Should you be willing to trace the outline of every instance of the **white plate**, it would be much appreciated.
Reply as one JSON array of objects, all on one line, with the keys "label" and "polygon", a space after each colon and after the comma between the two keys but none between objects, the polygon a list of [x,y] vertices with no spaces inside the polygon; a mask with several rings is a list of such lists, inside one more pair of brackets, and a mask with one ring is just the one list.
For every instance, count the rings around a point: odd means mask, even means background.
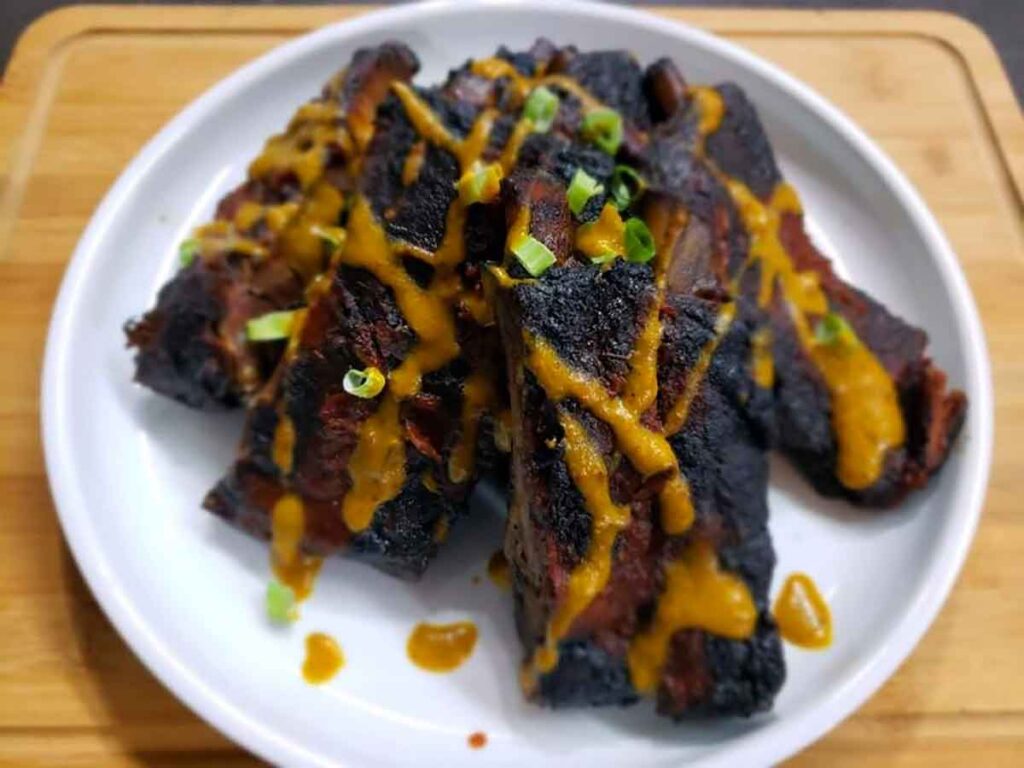
[{"label": "white plate", "polygon": [[[561,765],[569,755],[591,765],[761,764],[776,761],[814,740],[864,701],[909,653],[939,610],[965,557],[983,502],[991,449],[992,396],[984,340],[972,299],[957,262],[935,221],[899,171],[850,121],[801,84],[749,53],[708,34],[618,7],[537,1],[518,5],[446,3],[396,8],[326,28],[272,51],[216,86],[171,122],[126,169],[94,216],[68,268],[50,329],[43,385],[43,423],[48,471],[67,539],[94,593],[128,643],[162,681],[199,714],[242,744],[276,763],[296,765],[463,764]],[[772,714],[747,721],[673,726],[642,706],[627,710],[548,712],[524,704],[516,683],[517,646],[508,597],[486,581],[472,585],[501,534],[494,505],[458,534],[422,583],[408,586],[345,560],[330,561],[297,626],[276,632],[263,621],[262,596],[268,573],[266,548],[199,511],[199,500],[231,459],[241,418],[193,413],[134,385],[120,324],[149,306],[159,286],[176,269],[176,245],[190,229],[210,216],[216,200],[242,177],[249,158],[356,48],[394,37],[412,45],[424,63],[421,81],[433,81],[469,56],[487,55],[500,43],[523,48],[540,34],[585,48],[629,48],[645,60],[668,54],[694,83],[733,80],[744,86],[759,108],[785,172],[802,194],[815,238],[854,281],[931,333],[933,356],[970,398],[968,421],[946,468],[931,487],[891,514],[863,514],[816,497],[780,462],[773,466],[771,526],[779,556],[776,584],[789,570],[806,570],[821,584],[834,612],[836,641],[826,653],[786,649],[789,678]],[[420,672],[406,661],[403,644],[413,623],[432,617],[471,617],[482,636],[471,662],[447,677]],[[349,663],[329,685],[311,688],[299,677],[304,635],[327,630],[342,643]],[[466,735],[480,729],[490,738],[483,752],[468,750]]]}]

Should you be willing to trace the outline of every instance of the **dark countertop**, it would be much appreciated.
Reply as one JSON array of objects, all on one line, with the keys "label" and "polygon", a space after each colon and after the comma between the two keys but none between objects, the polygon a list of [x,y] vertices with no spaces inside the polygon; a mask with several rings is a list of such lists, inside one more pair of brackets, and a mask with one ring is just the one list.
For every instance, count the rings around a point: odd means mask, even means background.
[{"label": "dark countertop", "polygon": [[[977,24],[994,43],[1013,84],[1019,101],[1024,102],[1024,0],[687,0],[681,3],[670,0],[641,0],[633,4],[711,6],[787,7],[794,8],[905,9],[928,9],[955,13]],[[74,0],[0,0],[0,70],[5,67],[12,47],[17,38],[31,21],[50,10],[63,6],[77,4]],[[97,0],[111,4],[201,4],[188,0]],[[276,3],[269,0],[243,0],[244,4],[312,4],[319,0],[286,0]],[[216,0],[221,4],[235,4],[235,0]],[[340,0],[328,0],[336,3]]]}]

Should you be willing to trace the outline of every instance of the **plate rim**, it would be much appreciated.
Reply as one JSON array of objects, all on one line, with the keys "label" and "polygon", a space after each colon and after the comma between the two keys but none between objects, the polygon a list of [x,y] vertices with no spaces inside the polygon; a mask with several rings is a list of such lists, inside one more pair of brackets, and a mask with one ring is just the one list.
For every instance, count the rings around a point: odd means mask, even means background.
[{"label": "plate rim", "polygon": [[[329,24],[281,44],[239,68],[198,96],[161,128],[128,163],[95,210],[66,267],[48,329],[41,382],[41,425],[47,475],[64,537],[92,593],[125,642],[162,684],[199,716],[240,745],[275,763],[341,767],[345,760],[318,754],[249,715],[199,678],[146,624],[105,558],[89,521],[89,510],[67,468],[72,462],[67,439],[62,439],[65,403],[60,399],[65,346],[80,289],[115,213],[157,162],[204,116],[217,110],[221,103],[265,74],[296,59],[321,42],[334,37],[351,38],[383,28],[390,21],[407,21],[453,11],[475,13],[514,8],[524,13],[552,8],[543,0],[434,0],[384,9]],[[957,325],[969,363],[963,387],[972,393],[971,413],[976,429],[963,483],[968,484],[968,506],[949,524],[935,546],[947,555],[944,566],[922,584],[901,621],[889,633],[890,640],[816,706],[802,708],[772,727],[744,735],[723,755],[716,751],[693,761],[703,766],[727,757],[731,763],[764,764],[776,762],[811,744],[861,706],[905,661],[934,621],[954,586],[975,535],[987,492],[993,444],[993,393],[987,344],[975,302],[960,264],[942,229],[914,187],[892,161],[848,116],[804,83],[772,63],[730,41],[677,20],[658,17],[637,9],[573,0],[561,0],[557,10],[669,33],[694,47],[708,49],[767,80],[799,101],[815,119],[846,141],[890,189],[921,236],[957,311]]]}]

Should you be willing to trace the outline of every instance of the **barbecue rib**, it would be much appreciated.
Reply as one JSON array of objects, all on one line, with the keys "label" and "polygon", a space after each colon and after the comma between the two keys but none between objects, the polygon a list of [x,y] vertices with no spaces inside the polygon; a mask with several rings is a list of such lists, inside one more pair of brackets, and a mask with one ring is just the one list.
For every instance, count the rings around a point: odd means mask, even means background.
[{"label": "barbecue rib", "polygon": [[[309,306],[272,381],[255,400],[236,465],[206,499],[206,508],[240,527],[289,546],[274,549],[278,572],[288,578],[296,562],[315,568],[315,558],[345,550],[399,576],[420,576],[450,526],[464,514],[467,496],[482,468],[495,464],[495,429],[506,400],[500,347],[480,282],[482,264],[499,259],[504,241],[498,186],[477,200],[469,188],[485,168],[513,162],[515,146],[525,134],[514,118],[500,123],[497,105],[507,98],[507,85],[474,75],[468,67],[452,73],[442,89],[422,90],[396,84],[378,110],[373,140],[362,158],[361,179],[346,217],[346,243],[335,252],[330,271],[313,285]],[[375,367],[389,379],[386,391],[369,400],[345,392],[341,381],[347,370]],[[524,67],[545,51],[517,56]]]},{"label": "barbecue rib", "polygon": [[[495,278],[496,305],[507,358],[513,417],[513,487],[505,549],[512,567],[518,629],[526,650],[524,681],[531,698],[551,706],[623,704],[642,694],[657,695],[660,709],[669,714],[749,714],[769,707],[785,676],[780,643],[766,604],[774,558],[767,530],[767,458],[772,397],[756,387],[747,368],[754,319],[744,317],[722,326],[735,310],[733,303],[695,295],[698,290],[714,294],[711,272],[691,280],[696,263],[672,263],[659,257],[650,265],[615,260],[606,269],[592,265],[581,251],[588,229],[608,218],[601,195],[583,211],[577,227],[566,204],[565,180],[580,166],[605,183],[611,175],[581,147],[560,136],[536,136],[527,141],[505,191],[512,231],[528,210],[528,233],[547,245],[559,263],[533,281],[512,258]],[[682,261],[692,254],[676,247],[683,229],[671,225],[690,213],[679,203],[667,198],[648,205],[647,219],[662,223],[658,253]],[[714,596],[737,599],[739,613],[693,610],[678,616],[679,601],[706,601]],[[686,591],[689,578],[711,591]]]},{"label": "barbecue rib", "polygon": [[305,285],[325,268],[330,248],[319,235],[338,225],[344,195],[352,188],[359,156],[371,138],[375,111],[393,81],[408,81],[418,69],[418,60],[406,46],[387,42],[376,48],[356,51],[350,64],[327,83],[320,97],[300,107],[284,133],[271,138],[249,169],[248,180],[222,199],[213,222],[200,228],[182,255],[192,260],[159,292],[156,306],[140,319],[125,324],[129,346],[136,349],[136,381],[189,406],[204,409],[231,408],[243,403],[257,390],[275,366],[284,345],[246,342],[246,321],[272,311],[289,309],[302,304]]},{"label": "barbecue rib", "polygon": [[[676,81],[675,88],[663,87],[662,92],[689,93],[690,98],[665,97],[660,110],[671,117],[658,127],[646,151],[646,168],[653,186],[671,190],[688,189],[691,205],[711,186],[726,187],[751,239],[749,256],[734,258],[725,266],[732,292],[741,303],[755,304],[769,315],[764,338],[772,362],[762,366],[762,384],[774,392],[777,445],[821,493],[870,506],[892,506],[913,490],[921,488],[942,465],[965,416],[966,400],[962,392],[946,390],[946,377],[925,354],[927,335],[899,318],[858,289],[841,280],[807,237],[797,193],[783,181],[766,135],[754,109],[741,89],[729,83],[715,88],[686,89],[669,63],[658,64],[662,81]],[[703,189],[693,189],[698,176]]]}]

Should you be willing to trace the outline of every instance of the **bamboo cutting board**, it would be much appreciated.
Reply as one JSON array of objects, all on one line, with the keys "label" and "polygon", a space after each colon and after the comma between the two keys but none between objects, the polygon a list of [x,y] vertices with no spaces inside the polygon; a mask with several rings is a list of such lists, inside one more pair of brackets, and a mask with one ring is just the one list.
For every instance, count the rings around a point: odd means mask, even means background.
[{"label": "bamboo cutting board", "polygon": [[[0,90],[0,359],[6,360],[0,387],[0,766],[254,765],[258,763],[188,712],[142,667],[98,610],[63,543],[45,477],[39,433],[39,378],[46,325],[64,267],[89,216],[120,170],[161,125],[204,89],[267,49],[319,25],[363,13],[367,8],[93,7],[62,10],[35,23],[19,41]],[[1024,633],[1024,521],[1018,512],[1024,493],[1024,323],[1024,121],[992,46],[975,27],[954,17],[930,13],[683,10],[659,8],[654,12],[717,32],[777,63],[834,101],[879,142],[918,187],[953,243],[978,301],[992,354],[997,402],[995,460],[985,515],[969,561],[947,606],[912,658],[856,715],[793,761],[795,765],[860,765],[867,763],[908,766],[1019,764],[1024,753],[1024,676],[1020,659]]]}]

